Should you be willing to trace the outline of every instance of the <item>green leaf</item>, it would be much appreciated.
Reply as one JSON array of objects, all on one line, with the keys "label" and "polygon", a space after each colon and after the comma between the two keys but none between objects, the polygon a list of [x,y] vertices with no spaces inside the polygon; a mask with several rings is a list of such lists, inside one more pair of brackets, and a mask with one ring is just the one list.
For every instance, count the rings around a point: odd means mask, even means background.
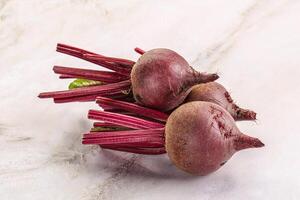
[{"label": "green leaf", "polygon": [[77,79],[75,80],[69,84],[69,87],[67,88],[72,89],[78,88],[91,86],[102,85],[103,83],[99,81],[92,80],[82,79]]}]

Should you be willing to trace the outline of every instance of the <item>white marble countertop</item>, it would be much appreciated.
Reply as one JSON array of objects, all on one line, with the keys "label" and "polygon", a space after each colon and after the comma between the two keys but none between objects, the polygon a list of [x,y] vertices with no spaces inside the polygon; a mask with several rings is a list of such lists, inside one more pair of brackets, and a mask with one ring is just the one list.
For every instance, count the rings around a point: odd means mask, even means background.
[{"label": "white marble countertop", "polygon": [[[120,1],[72,0],[0,0],[0,7],[0,132],[0,200],[7,200],[49,200],[83,200],[106,199],[134,200],[149,199],[200,199],[204,200],[229,199],[300,199],[300,128],[298,124],[300,119],[300,25],[300,0],[254,0],[232,1],[222,0],[200,1],[140,1],[134,0]],[[109,55],[137,59],[138,55],[132,49],[137,46],[146,49],[165,47],[179,51],[197,70],[216,71],[221,75],[220,80],[230,91],[235,100],[242,106],[254,109],[259,113],[257,122],[239,122],[238,126],[244,132],[262,139],[266,145],[265,148],[242,151],[234,156],[228,163],[217,172],[205,177],[190,177],[183,174],[173,167],[166,156],[143,156],[105,151],[99,148],[81,145],[81,133],[89,129],[91,122],[86,119],[87,110],[97,106],[93,103],[82,103],[55,105],[49,100],[40,100],[36,96],[41,91],[67,88],[67,81],[59,80],[52,70],[53,65],[98,67],[84,61],[55,52],[56,42],[62,42]]]}]

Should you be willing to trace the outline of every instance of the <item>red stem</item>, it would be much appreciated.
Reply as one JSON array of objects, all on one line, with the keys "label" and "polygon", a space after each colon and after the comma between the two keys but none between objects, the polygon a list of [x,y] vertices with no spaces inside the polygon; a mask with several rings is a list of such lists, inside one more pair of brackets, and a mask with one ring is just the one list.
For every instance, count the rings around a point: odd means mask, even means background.
[{"label": "red stem", "polygon": [[[115,110],[117,109],[112,106],[102,104],[104,105],[97,104],[104,110],[106,111]],[[119,108],[118,110],[120,110]]]},{"label": "red stem", "polygon": [[[112,70],[118,72],[116,73],[120,73],[119,70],[120,70],[118,66],[116,64],[112,63],[104,62],[99,62],[101,61],[98,62],[90,60],[89,60],[82,55],[84,54],[79,51],[62,47],[58,46],[57,47],[57,52],[63,53],[66,54],[82,59],[98,65],[100,65],[104,67]],[[127,76],[127,71],[126,74]]]},{"label": "red stem", "polygon": [[159,128],[157,129],[149,129],[133,130],[115,131],[106,131],[96,132],[84,134],[84,139],[91,138],[110,138],[119,137],[123,137],[128,136],[126,137],[135,136],[154,136],[163,137],[164,133],[164,128]]},{"label": "red stem", "polygon": [[[159,128],[155,129],[145,129],[133,130],[111,131],[96,131],[87,133],[83,135],[82,144],[95,144],[100,145],[103,149],[107,149],[126,152],[141,154],[152,155],[157,155],[166,153],[164,146],[165,142],[164,135],[164,128]],[[111,123],[100,122],[99,125],[102,126],[111,126]]]},{"label": "red stem", "polygon": [[137,47],[134,49],[137,53],[138,53],[142,55],[146,52],[145,51]]},{"label": "red stem", "polygon": [[100,145],[103,149],[107,149],[119,151],[133,153],[147,155],[154,155],[165,154],[166,152],[165,148],[164,147],[160,148],[139,148],[121,147],[116,147],[112,145]]},{"label": "red stem", "polygon": [[98,95],[87,95],[85,96],[78,96],[74,97],[58,98],[54,98],[54,103],[62,103],[77,102],[83,102],[94,101]]},{"label": "red stem", "polygon": [[142,117],[134,113],[133,113],[119,109],[107,108],[102,110],[105,110],[103,111],[116,113],[132,116],[139,117],[143,118]]},{"label": "red stem", "polygon": [[121,109],[127,111],[137,114],[141,116],[147,117],[159,120],[164,122],[167,120],[168,116],[168,115],[162,112],[152,109],[140,106],[133,103],[132,103],[121,101],[116,100],[104,97],[98,97],[97,96],[96,101],[100,106],[104,106],[104,108],[108,106],[111,108]]},{"label": "red stem", "polygon": [[[77,102],[81,102],[94,101],[100,94],[91,94],[93,95],[76,96],[60,98],[54,98],[54,102],[56,103],[60,103]],[[108,95],[103,95],[112,98],[118,98],[123,97],[123,99],[126,95],[123,94],[122,91],[115,91],[117,92],[112,92]]]},{"label": "red stem", "polygon": [[86,53],[98,55],[102,55],[100,54],[88,51],[83,49],[68,45],[60,43],[58,43],[57,46],[57,48],[64,48],[68,49],[75,50],[78,52],[82,53],[82,54]]},{"label": "red stem", "polygon": [[88,118],[91,119],[100,120],[106,122],[112,123],[130,128],[136,129],[140,129],[159,128],[164,128],[164,125],[160,123],[146,120],[135,117],[125,115],[121,114],[114,113],[102,111],[90,110],[88,114]]},{"label": "red stem", "polygon": [[102,81],[108,83],[112,83],[116,82],[123,81],[129,78],[128,76],[124,76],[119,74],[115,72],[102,71],[96,70],[82,69],[78,68],[64,67],[58,66],[54,66],[53,69],[55,73],[65,75],[76,78],[83,78],[91,80]]},{"label": "red stem", "polygon": [[135,147],[148,148],[157,148],[164,147],[164,139],[162,138],[156,137],[152,137],[146,136],[148,137],[142,136],[132,137],[128,137],[124,136],[126,137],[122,137],[104,138],[91,138],[83,139],[82,144],[96,144],[101,145],[105,144],[109,145],[114,144],[118,145],[121,144],[131,144]]},{"label": "red stem", "polygon": [[123,65],[127,66],[131,68],[135,63],[136,62],[126,59],[118,58],[102,56],[93,54],[84,54],[84,57],[91,60],[98,61],[102,61],[113,62]]},{"label": "red stem", "polygon": [[128,80],[120,82],[108,84],[106,85],[94,86],[78,88],[70,90],[58,91],[52,92],[48,92],[42,93],[38,96],[41,98],[63,98],[79,96],[92,95],[109,95],[119,91],[129,89],[131,82]]},{"label": "red stem", "polygon": [[65,79],[76,78],[78,78],[70,75],[68,75],[63,74],[58,77],[61,79]]},{"label": "red stem", "polygon": [[87,61],[91,62],[95,64],[100,65],[106,68],[114,71],[117,73],[124,75],[129,76],[131,71],[132,70],[127,67],[124,67],[124,66],[117,63],[112,62],[100,61],[101,60],[96,61],[89,59],[84,56],[84,54],[91,54],[95,55],[102,56],[102,55],[87,51],[87,50],[82,49],[63,44],[57,44],[57,52],[58,52],[70,55]]},{"label": "red stem", "polygon": [[119,127],[119,125],[115,125],[114,123],[104,122],[94,122],[93,125],[95,127]]}]

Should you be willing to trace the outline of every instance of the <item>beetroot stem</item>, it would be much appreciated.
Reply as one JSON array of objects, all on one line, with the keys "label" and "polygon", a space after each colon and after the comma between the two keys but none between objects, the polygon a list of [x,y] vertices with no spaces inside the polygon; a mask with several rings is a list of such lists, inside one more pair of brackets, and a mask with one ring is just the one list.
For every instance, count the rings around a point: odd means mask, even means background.
[{"label": "beetroot stem", "polygon": [[96,132],[85,134],[84,133],[84,138],[110,138],[114,137],[135,136],[158,136],[163,137],[164,133],[164,128],[160,128],[158,129],[148,129],[132,130],[120,131]]},{"label": "beetroot stem", "polygon": [[115,147],[111,145],[101,145],[102,148],[107,149],[119,151],[124,152],[134,153],[138,154],[149,155],[154,155],[165,154],[166,152],[165,148],[164,147],[160,148],[138,148],[122,147]]},{"label": "beetroot stem", "polygon": [[164,128],[164,125],[160,123],[146,120],[135,117],[125,115],[116,113],[106,112],[104,111],[90,110],[88,114],[88,118],[102,121],[110,123],[115,123],[113,124],[124,126],[129,128],[138,129],[161,128]]},{"label": "beetroot stem", "polygon": [[58,66],[54,66],[53,69],[55,73],[59,74],[66,75],[76,78],[84,78],[90,80],[102,81],[103,82],[110,83],[122,81],[128,79],[130,77],[121,75],[115,72],[102,71],[96,70],[85,69],[66,67]]},{"label": "beetroot stem", "polygon": [[109,57],[96,55],[94,54],[84,54],[84,57],[91,60],[100,61],[114,62],[116,63],[130,67],[132,67],[135,63],[135,62],[130,60],[119,58]]},{"label": "beetroot stem", "polygon": [[94,101],[98,95],[87,95],[85,96],[77,96],[73,97],[59,98],[54,98],[54,103],[61,103],[76,102],[83,102]]},{"label": "beetroot stem", "polygon": [[111,108],[115,108],[131,112],[137,114],[141,116],[147,117],[159,120],[164,122],[167,120],[168,116],[168,115],[162,112],[152,109],[140,106],[133,103],[132,103],[121,101],[116,100],[104,97],[98,97],[97,96],[96,101],[100,106],[110,106],[110,110]]},{"label": "beetroot stem", "polygon": [[92,95],[109,95],[109,94],[117,92],[121,90],[125,90],[129,88],[131,84],[130,80],[126,80],[121,82],[108,84],[106,85],[94,86],[78,88],[70,90],[58,91],[52,92],[48,92],[42,93],[38,96],[41,98],[62,98],[79,96]]},{"label": "beetroot stem", "polygon": [[86,140],[84,137],[82,143],[85,144],[96,144],[100,145],[105,144],[134,144],[135,147],[141,147],[145,148],[149,147],[153,147],[157,148],[165,146],[164,145],[164,139],[159,137],[139,136],[135,137],[122,137],[102,138],[87,138]]},{"label": "beetroot stem", "polygon": [[113,71],[118,71],[118,73],[120,69],[119,68],[116,64],[104,62],[96,61],[89,60],[83,56],[83,53],[77,51],[72,49],[68,49],[58,46],[57,48],[57,52],[63,53],[66,54],[82,59],[98,65],[100,65],[108,69],[115,70]]},{"label": "beetroot stem", "polygon": [[101,60],[96,61],[89,59],[84,56],[84,54],[91,54],[95,55],[102,56],[102,55],[91,52],[78,48],[63,44],[57,44],[57,52],[58,52],[70,55],[87,61],[91,62],[95,64],[100,65],[106,68],[114,71],[117,73],[128,76],[130,74],[131,68],[125,67],[116,63],[112,62],[100,61]]},{"label": "beetroot stem", "polygon": [[59,44],[58,42],[57,47],[69,49],[76,50],[78,51],[76,52],[85,53],[93,54],[98,55],[102,55],[100,54],[99,54],[92,52],[79,48],[72,46],[60,43]]},{"label": "beetroot stem", "polygon": [[105,127],[109,126],[110,127],[119,127],[119,126],[112,123],[104,122],[94,122],[93,125],[95,127]]},{"label": "beetroot stem", "polygon": [[137,47],[134,49],[137,53],[138,53],[142,55],[146,52],[145,51]]},{"label": "beetroot stem", "polygon": [[[91,94],[93,95],[76,96],[60,98],[54,98],[54,102],[56,103],[60,103],[77,102],[82,102],[93,101],[100,95],[98,94]],[[111,92],[108,96],[108,94],[104,96],[107,96],[111,98],[116,98],[114,97],[121,98],[119,97],[123,97],[127,96],[123,94],[122,91],[118,91],[114,92]]]},{"label": "beetroot stem", "polygon": [[[117,113],[131,116],[139,117],[144,119],[146,119],[141,116],[134,113],[133,113],[119,109],[105,108],[107,109],[103,109],[104,111],[109,112]],[[150,120],[152,119],[146,118]]]},{"label": "beetroot stem", "polygon": [[75,77],[71,75],[62,74],[58,77],[61,79],[66,79],[77,78],[79,77]]}]

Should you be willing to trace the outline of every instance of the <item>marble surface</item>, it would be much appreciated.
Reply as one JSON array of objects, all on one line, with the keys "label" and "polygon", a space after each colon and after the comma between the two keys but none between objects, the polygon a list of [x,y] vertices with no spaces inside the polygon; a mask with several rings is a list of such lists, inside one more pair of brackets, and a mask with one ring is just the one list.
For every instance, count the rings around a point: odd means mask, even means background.
[{"label": "marble surface", "polygon": [[[200,1],[139,1],[135,0],[119,1],[73,0],[0,0],[0,125],[0,198],[4,200],[25,200],[54,199],[58,200],[143,199],[200,199],[204,200],[229,199],[300,199],[300,144],[300,108],[299,104],[300,90],[300,25],[300,0],[254,0],[232,1],[222,0]],[[137,59],[138,55],[132,49],[137,46],[146,49],[165,47],[176,50],[186,58],[195,68],[212,72],[217,71],[221,76],[220,80],[230,91],[235,100],[242,106],[254,109],[259,113],[257,122],[239,122],[238,126],[244,132],[262,139],[266,145],[263,149],[246,150],[237,154],[223,167],[217,172],[205,177],[189,177],[173,167],[166,156],[143,156],[105,151],[99,148],[81,145],[81,134],[90,127],[91,122],[86,119],[87,110],[97,106],[93,103],[55,105],[49,100],[41,100],[36,97],[40,91],[60,89],[66,88],[67,81],[59,80],[52,70],[54,64],[69,66],[84,66],[95,69],[100,68],[89,63],[54,52],[58,41],[114,56]]]}]

